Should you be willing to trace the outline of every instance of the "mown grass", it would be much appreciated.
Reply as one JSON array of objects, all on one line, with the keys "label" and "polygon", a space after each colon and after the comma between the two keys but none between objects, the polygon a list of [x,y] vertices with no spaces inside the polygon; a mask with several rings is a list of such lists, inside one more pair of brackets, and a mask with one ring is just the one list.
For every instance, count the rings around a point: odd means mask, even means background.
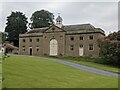
[{"label": "mown grass", "polygon": [[3,62],[3,75],[4,79],[3,84],[3,88],[118,88],[118,78],[114,78],[106,76],[98,75],[90,73],[73,68],[69,66],[64,65],[57,62],[52,61],[39,58],[24,56],[13,56],[6,58]]},{"label": "mown grass", "polygon": [[94,58],[84,57],[68,57],[54,56],[45,56],[49,58],[54,58],[61,59],[67,61],[73,62],[79,64],[88,66],[100,69],[107,71],[110,71],[116,73],[120,73],[119,70],[120,72],[120,68],[108,65],[103,64],[95,63],[96,60],[94,59],[100,60],[98,58]]},{"label": "mown grass", "polygon": [[0,62],[0,90],[1,90],[2,86],[2,62]]}]

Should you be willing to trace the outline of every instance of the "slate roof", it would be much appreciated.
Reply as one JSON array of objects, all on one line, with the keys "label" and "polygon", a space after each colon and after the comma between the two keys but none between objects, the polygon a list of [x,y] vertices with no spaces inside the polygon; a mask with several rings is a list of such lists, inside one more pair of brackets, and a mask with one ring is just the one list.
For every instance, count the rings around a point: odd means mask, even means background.
[{"label": "slate roof", "polygon": [[[66,25],[61,28],[66,31],[70,31],[73,30],[71,31],[80,30],[95,30],[96,29],[93,25],[89,24],[80,24],[76,25]],[[26,33],[26,34],[31,33],[42,33],[47,29],[50,27],[45,27],[43,28],[36,28],[31,30]]]},{"label": "slate roof", "polygon": [[95,28],[93,25],[89,24],[79,24],[77,25],[69,25],[63,26],[63,29],[67,31],[72,30],[88,30],[89,29],[90,30],[94,30]]},{"label": "slate roof", "polygon": [[42,33],[47,29],[50,27],[45,27],[43,28],[35,28],[27,32],[26,33],[26,34],[31,33]]},{"label": "slate roof", "polygon": [[56,21],[62,21],[62,19],[59,15],[56,19]]},{"label": "slate roof", "polygon": [[6,43],[8,44],[4,44],[4,47],[7,48],[13,49],[17,49],[19,48],[11,44]]}]

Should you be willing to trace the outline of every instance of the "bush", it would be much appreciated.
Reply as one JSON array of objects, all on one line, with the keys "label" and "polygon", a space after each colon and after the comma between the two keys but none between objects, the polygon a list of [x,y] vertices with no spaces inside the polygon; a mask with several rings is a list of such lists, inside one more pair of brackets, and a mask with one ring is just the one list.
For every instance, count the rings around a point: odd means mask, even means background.
[{"label": "bush", "polygon": [[120,57],[120,38],[117,37],[120,37],[120,32],[116,32],[118,33],[113,33],[104,38],[99,40],[100,54],[100,56],[103,58],[98,61],[101,63],[112,65],[116,65],[116,66],[120,65],[119,59]]}]

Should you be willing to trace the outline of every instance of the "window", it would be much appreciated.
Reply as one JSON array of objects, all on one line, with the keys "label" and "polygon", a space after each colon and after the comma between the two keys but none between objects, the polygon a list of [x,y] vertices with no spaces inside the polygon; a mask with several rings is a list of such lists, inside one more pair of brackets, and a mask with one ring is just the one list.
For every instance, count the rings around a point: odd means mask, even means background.
[{"label": "window", "polygon": [[73,41],[74,39],[74,37],[70,37],[70,40]]},{"label": "window", "polygon": [[47,38],[47,36],[43,37],[46,38]]},{"label": "window", "polygon": [[64,36],[60,35],[61,38]]},{"label": "window", "polygon": [[83,36],[78,37],[81,39],[79,40],[83,40]]},{"label": "window", "polygon": [[54,31],[55,29],[53,26],[52,30]]},{"label": "window", "polygon": [[80,48],[83,48],[83,44],[80,44]]},{"label": "window", "polygon": [[93,50],[95,48],[93,46],[95,45],[91,44],[89,46],[89,50]]},{"label": "window", "polygon": [[37,51],[39,51],[39,48],[37,48]]},{"label": "window", "polygon": [[89,36],[89,39],[92,40],[93,40],[93,36]]},{"label": "window", "polygon": [[29,39],[30,42],[32,42],[32,39]]},{"label": "window", "polygon": [[23,39],[23,42],[25,42],[25,39]]},{"label": "window", "polygon": [[23,46],[23,51],[25,51],[25,46]]},{"label": "window", "polygon": [[23,48],[23,51],[25,51],[25,48]]},{"label": "window", "polygon": [[39,50],[39,46],[37,46],[36,49],[37,53]]},{"label": "window", "polygon": [[74,45],[70,45],[70,51],[73,51],[74,49]]},{"label": "window", "polygon": [[63,38],[63,36],[61,34],[60,37],[61,41]]},{"label": "window", "polygon": [[36,41],[39,42],[39,38],[37,38]]}]

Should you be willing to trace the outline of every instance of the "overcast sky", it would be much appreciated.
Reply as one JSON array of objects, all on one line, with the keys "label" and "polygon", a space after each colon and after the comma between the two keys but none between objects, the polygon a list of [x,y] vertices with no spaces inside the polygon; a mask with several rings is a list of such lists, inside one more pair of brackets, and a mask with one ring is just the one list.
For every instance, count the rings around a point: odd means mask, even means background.
[{"label": "overcast sky", "polygon": [[11,13],[11,11],[19,11],[23,12],[26,16],[27,18],[28,16],[28,21],[30,21],[29,18],[31,17],[32,13],[38,10],[44,9],[49,11],[53,13],[55,15],[55,19],[57,16],[59,12],[60,14],[63,19],[63,25],[80,24],[85,24],[89,23],[96,27],[102,28],[105,32],[106,34],[110,34],[108,33],[116,31],[118,30],[118,3],[116,2],[3,2],[1,3],[0,4],[0,23],[0,31],[4,31],[5,29],[6,17],[10,15]]}]

